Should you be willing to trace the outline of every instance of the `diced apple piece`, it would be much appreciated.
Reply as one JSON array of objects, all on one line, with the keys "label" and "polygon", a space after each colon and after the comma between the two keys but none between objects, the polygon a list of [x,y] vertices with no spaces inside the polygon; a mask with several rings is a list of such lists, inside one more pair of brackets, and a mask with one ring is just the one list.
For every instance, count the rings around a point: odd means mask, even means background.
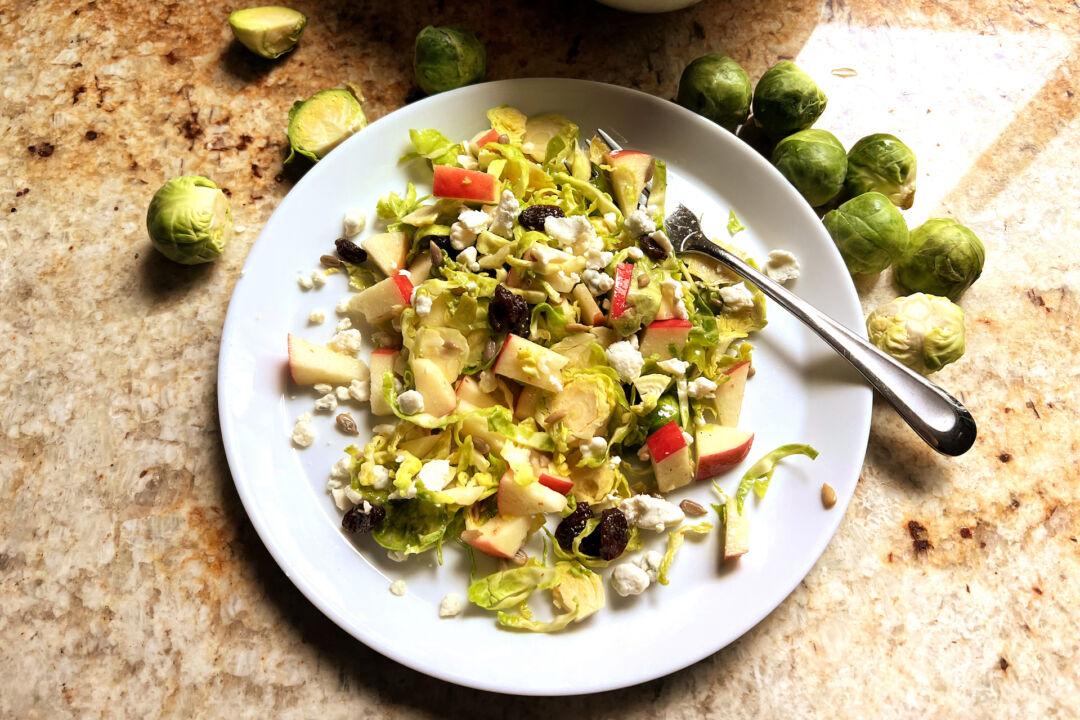
[{"label": "diced apple piece", "polygon": [[681,428],[676,422],[672,421],[651,434],[646,440],[659,491],[665,493],[688,484],[693,480],[694,474],[690,450]]},{"label": "diced apple piece", "polygon": [[607,162],[613,168],[610,172],[611,183],[616,202],[624,215],[628,215],[637,208],[641,194],[652,173],[653,167],[653,159],[651,155],[640,151],[627,149],[608,153]]},{"label": "diced apple piece", "polygon": [[509,517],[500,515],[493,517],[477,528],[468,529],[462,532],[461,539],[474,548],[488,555],[499,558],[513,558],[528,536],[532,519],[527,516],[515,516]]},{"label": "diced apple piece", "polygon": [[563,495],[568,495],[573,489],[574,485],[571,480],[546,473],[539,474],[539,483],[550,489]]},{"label": "diced apple piece", "polygon": [[376,415],[393,415],[393,409],[386,403],[383,393],[383,383],[386,372],[395,373],[395,367],[400,356],[399,351],[390,349],[378,349],[372,352],[370,367],[370,405],[372,413]]},{"label": "diced apple piece", "polygon": [[640,344],[640,351],[645,358],[657,353],[660,360],[669,359],[676,356],[670,351],[673,345],[679,354],[686,344],[689,333],[692,328],[692,324],[689,320],[675,319],[657,320],[648,325]]},{"label": "diced apple piece", "polygon": [[478,382],[471,376],[463,376],[457,384],[455,392],[458,398],[458,408],[462,411],[467,411],[495,406],[500,403],[493,396],[481,390]]},{"label": "diced apple piece", "polygon": [[753,433],[722,425],[708,424],[696,428],[695,449],[697,461],[696,479],[701,480],[714,477],[742,461],[748,455],[754,440]]},{"label": "diced apple piece", "polygon": [[504,516],[529,516],[548,513],[560,512],[568,505],[566,496],[538,482],[533,482],[524,486],[515,481],[512,471],[507,471],[501,478],[497,495],[498,513]]},{"label": "diced apple piece", "polygon": [[730,379],[718,386],[715,397],[715,404],[719,424],[730,427],[734,427],[738,424],[750,365],[749,361],[744,361],[725,370],[724,374]]},{"label": "diced apple piece", "polygon": [[499,132],[494,129],[490,129],[474,136],[470,141],[473,146],[478,149],[489,143],[497,142],[499,137]]},{"label": "diced apple piece", "polygon": [[620,263],[617,267],[614,282],[610,314],[612,318],[619,318],[625,312],[627,305],[627,299],[630,291],[634,273],[634,266],[630,263]]},{"label": "diced apple piece", "polygon": [[440,368],[434,361],[424,358],[413,356],[410,360],[410,364],[416,389],[424,398],[424,412],[440,418],[450,413],[456,408],[457,400],[453,387]]},{"label": "diced apple piece", "polygon": [[368,323],[374,325],[389,319],[398,314],[406,307],[410,305],[413,287],[409,279],[405,276],[400,274],[385,279],[350,297],[347,312],[363,316]]},{"label": "diced apple piece", "polygon": [[373,263],[389,278],[404,269],[411,239],[403,232],[388,232],[370,236],[362,241],[362,247],[368,254],[369,260]]},{"label": "diced apple piece", "polygon": [[461,433],[463,437],[473,437],[484,441],[492,451],[498,452],[507,440],[503,435],[490,429],[487,418],[482,416],[471,416],[465,418],[462,422],[462,429]]},{"label": "diced apple piece", "polygon": [[517,398],[514,408],[513,419],[519,422],[534,416],[539,407],[540,402],[545,392],[540,389],[532,386],[525,386],[521,390]]},{"label": "diced apple piece", "polygon": [[572,289],[572,295],[580,311],[580,320],[582,324],[591,325],[601,325],[604,321],[604,315],[591,293],[585,285],[579,283]]},{"label": "diced apple piece", "polygon": [[568,363],[568,359],[540,345],[514,334],[508,334],[493,368],[495,373],[522,383],[535,386],[551,392],[559,392],[562,388],[560,371]]},{"label": "diced apple piece", "polygon": [[424,282],[429,278],[432,265],[431,256],[429,252],[421,252],[408,267],[409,273],[409,279],[414,286],[416,286]]},{"label": "diced apple piece", "polygon": [[368,377],[368,368],[361,360],[335,351],[325,346],[315,344],[290,334],[287,339],[288,343],[288,365],[293,382],[299,385],[311,385],[323,383],[339,386],[348,386],[352,380],[362,380]]},{"label": "diced apple piece", "polygon": [[464,169],[447,165],[434,165],[433,194],[436,197],[483,204],[497,204],[499,200],[499,182],[494,176],[484,172]]},{"label": "diced apple piece", "polygon": [[725,518],[723,540],[723,558],[727,560],[734,559],[748,552],[749,531],[747,517],[739,513],[735,498],[729,496],[725,506]]},{"label": "diced apple piece", "polygon": [[417,457],[426,457],[435,447],[440,442],[441,436],[441,431],[427,435],[407,440],[401,441],[398,445],[399,448],[408,452]]},{"label": "diced apple piece", "polygon": [[469,345],[464,335],[458,330],[447,327],[421,327],[416,334],[413,349],[415,355],[433,361],[442,372],[448,383],[453,383],[457,381],[465,364],[469,350]]}]

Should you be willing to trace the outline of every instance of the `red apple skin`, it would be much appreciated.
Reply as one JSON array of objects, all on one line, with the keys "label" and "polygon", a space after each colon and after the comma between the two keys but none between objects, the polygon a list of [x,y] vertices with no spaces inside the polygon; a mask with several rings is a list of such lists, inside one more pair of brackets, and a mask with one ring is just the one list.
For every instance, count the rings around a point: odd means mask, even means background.
[{"label": "red apple skin", "polygon": [[660,463],[667,457],[687,446],[682,429],[675,421],[671,421],[650,435],[646,440],[653,463]]},{"label": "red apple skin", "polygon": [[745,441],[739,445],[717,453],[712,453],[698,459],[696,474],[696,480],[710,479],[720,474],[741,462],[746,458],[753,444],[755,435],[751,433]]},{"label": "red apple skin", "polygon": [[732,375],[744,367],[749,365],[751,363],[748,361],[742,361],[730,367],[722,371],[724,375]]},{"label": "red apple skin", "polygon": [[481,133],[473,138],[471,142],[476,148],[480,148],[489,143],[498,141],[499,135],[498,131],[494,129],[488,130],[488,131]]},{"label": "red apple skin", "polygon": [[398,289],[402,297],[403,303],[406,306],[411,305],[411,299],[414,287],[409,278],[401,273],[393,277],[394,282]]},{"label": "red apple skin", "polygon": [[633,264],[629,263],[620,263],[616,269],[615,279],[613,290],[611,309],[611,318],[619,318],[625,311],[626,307],[626,302],[630,289],[633,276]]},{"label": "red apple skin", "polygon": [[722,425],[735,426],[740,415],[750,363],[746,360],[724,370],[723,373],[731,379],[719,386],[716,397],[716,407]]},{"label": "red apple skin", "polygon": [[541,473],[538,480],[540,484],[564,495],[568,495],[573,490],[573,481],[545,473]]},{"label": "red apple skin", "polygon": [[481,528],[463,531],[460,537],[466,543],[488,555],[499,558],[512,558],[524,543],[528,535],[528,531],[531,520],[526,516],[510,517],[496,516],[484,524]]},{"label": "red apple skin", "polygon": [[484,172],[470,170],[444,165],[434,166],[433,193],[435,197],[490,204],[498,203],[499,185],[495,177]]},{"label": "red apple skin", "polygon": [[649,323],[641,342],[641,351],[646,357],[654,353],[666,356],[668,355],[668,346],[673,344],[681,351],[687,341],[688,335],[693,326],[689,320],[676,318],[660,320]]}]

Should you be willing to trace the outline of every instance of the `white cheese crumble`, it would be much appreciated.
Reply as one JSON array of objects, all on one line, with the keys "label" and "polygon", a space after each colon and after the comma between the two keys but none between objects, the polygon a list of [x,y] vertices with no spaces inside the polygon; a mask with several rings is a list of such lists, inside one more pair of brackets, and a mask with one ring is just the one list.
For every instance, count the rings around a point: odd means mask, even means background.
[{"label": "white cheese crumble", "polygon": [[316,400],[314,404],[315,411],[321,411],[332,412],[337,408],[338,402],[336,395],[332,392],[330,392]]},{"label": "white cheese crumble", "polygon": [[614,591],[622,597],[640,595],[650,586],[650,579],[647,573],[638,566],[630,562],[625,562],[616,566],[612,573],[610,583]]},{"label": "white cheese crumble", "polygon": [[640,260],[644,255],[643,251],[637,246],[633,246],[627,249],[627,257],[633,260]]},{"label": "white cheese crumble", "polygon": [[413,303],[414,310],[418,316],[423,317],[429,315],[432,309],[433,301],[431,296],[425,294],[423,295],[417,295]]},{"label": "white cheese crumble", "polygon": [[313,283],[311,277],[306,275],[299,275],[297,278],[297,283],[301,290],[306,291],[313,289]]},{"label": "white cheese crumble", "polygon": [[449,461],[444,459],[439,459],[426,462],[417,475],[417,480],[422,483],[427,490],[432,491],[442,491],[452,478],[452,470]]},{"label": "white cheese crumble", "polygon": [[662,281],[661,286],[662,293],[667,295],[677,318],[685,320],[689,318],[688,311],[685,303],[683,287],[679,281],[669,278]]},{"label": "white cheese crumble", "polygon": [[424,408],[424,398],[417,390],[409,390],[402,393],[398,396],[398,402],[402,413],[409,415],[413,415],[423,412]]},{"label": "white cheese crumble", "polygon": [[326,284],[326,280],[324,275],[319,271],[317,270],[312,272],[311,277],[311,282],[314,288],[321,288]]},{"label": "white cheese crumble", "polygon": [[351,501],[348,498],[344,489],[339,486],[334,487],[330,487],[330,492],[336,507],[342,511],[346,511],[350,509],[352,505]]},{"label": "white cheese crumble", "polygon": [[[339,315],[344,315],[348,313],[351,299],[351,295],[346,295],[339,300],[335,306],[335,312]],[[346,317],[342,322],[349,320]],[[351,327],[351,320],[350,325]]]},{"label": "white cheese crumble", "polygon": [[657,367],[664,372],[677,377],[684,377],[689,364],[688,362],[675,358],[671,358],[657,363]]},{"label": "white cheese crumble", "polygon": [[642,236],[651,234],[657,230],[656,222],[645,212],[639,209],[635,209],[624,221],[624,227],[632,237],[636,239]]},{"label": "white cheese crumble", "polygon": [[697,399],[710,397],[714,396],[718,386],[715,382],[705,377],[699,377],[688,383],[688,393],[690,397]]},{"label": "white cheese crumble", "polygon": [[593,296],[599,296],[611,291],[614,285],[614,279],[605,273],[595,269],[586,269],[583,273],[581,277],[586,287]]},{"label": "white cheese crumble", "polygon": [[649,550],[635,562],[648,576],[651,582],[656,582],[658,577],[661,563],[663,557],[661,553],[655,550]]},{"label": "white cheese crumble", "polygon": [[315,309],[310,312],[308,316],[308,323],[312,325],[320,325],[324,323],[326,319],[326,314],[324,310],[320,309]]},{"label": "white cheese crumble", "polygon": [[753,295],[743,282],[738,284],[721,288],[719,292],[722,301],[726,310],[737,311],[753,308]]},{"label": "white cheese crumble", "polygon": [[763,268],[766,276],[778,283],[783,284],[796,279],[800,276],[800,265],[795,255],[785,250],[772,250]]},{"label": "white cheese crumble", "polygon": [[442,598],[439,607],[439,616],[442,618],[454,617],[461,614],[465,608],[465,604],[461,596],[455,593],[449,593]]},{"label": "white cheese crumble", "polygon": [[472,156],[468,154],[459,154],[456,158],[457,162],[463,169],[470,170],[474,170],[478,169],[479,165],[476,159]]},{"label": "white cheese crumble", "polygon": [[346,480],[350,479],[351,475],[352,460],[351,456],[346,455],[335,462],[330,471],[330,477],[335,480]]},{"label": "white cheese crumble", "polygon": [[350,398],[349,391],[347,387],[343,386],[339,386],[334,388],[334,392],[339,402],[347,402]]},{"label": "white cheese crumble", "polygon": [[605,224],[609,232],[613,233],[617,227],[617,216],[615,212],[608,212],[602,216]]},{"label": "white cheese crumble", "polygon": [[367,221],[367,215],[363,210],[357,209],[351,209],[344,214],[343,221],[343,233],[346,238],[352,238],[360,234],[365,229]]},{"label": "white cheese crumble", "polygon": [[581,447],[581,451],[583,455],[595,457],[600,457],[606,454],[608,447],[607,441],[604,437],[595,436]]},{"label": "white cheese crumble", "polygon": [[353,379],[347,389],[348,396],[357,402],[367,402],[370,398],[370,380],[365,380]]},{"label": "white cheese crumble", "polygon": [[489,230],[494,234],[504,238],[510,238],[514,221],[520,210],[520,204],[512,191],[507,189],[502,192],[498,206],[495,208]]},{"label": "white cheese crumble", "polygon": [[559,217],[549,216],[544,219],[544,232],[563,246],[577,246],[583,252],[595,245],[595,241],[598,240],[594,227],[585,215],[576,215],[568,217]]},{"label": "white cheese crumble", "polygon": [[656,230],[655,232],[649,233],[649,237],[653,240],[663,249],[669,254],[674,252],[673,246],[667,234],[662,230]]},{"label": "white cheese crumble", "polygon": [[296,421],[291,436],[292,441],[297,447],[306,448],[313,444],[315,437],[315,432],[312,423],[312,413],[308,412],[299,416]]},{"label": "white cheese crumble", "polygon": [[636,495],[620,501],[619,508],[626,517],[627,522],[640,528],[657,532],[663,532],[667,526],[679,524],[685,517],[683,511],[676,505],[666,500],[648,495]]},{"label": "white cheese crumble", "polygon": [[394,595],[399,597],[405,595],[407,587],[404,580],[399,579],[392,582],[389,587],[389,591]]},{"label": "white cheese crumble", "polygon": [[377,490],[382,490],[387,488],[390,483],[390,474],[389,469],[381,465],[374,465],[371,467],[372,487]]},{"label": "white cheese crumble", "polygon": [[456,250],[462,250],[466,247],[474,244],[479,233],[491,223],[491,217],[482,211],[466,209],[459,214],[458,219],[451,227],[450,237],[452,247]]},{"label": "white cheese crumble", "polygon": [[320,395],[324,395],[329,393],[333,391],[333,386],[327,383],[318,383],[313,386],[313,390]]},{"label": "white cheese crumble", "polygon": [[331,349],[350,356],[355,356],[361,350],[362,344],[362,337],[360,331],[354,328],[348,328],[337,332],[332,338],[328,344]]},{"label": "white cheese crumble", "polygon": [[621,380],[626,383],[631,383],[640,377],[644,362],[641,352],[633,346],[631,342],[623,340],[612,344],[604,351],[609,365],[616,370]]},{"label": "white cheese crumble", "polygon": [[458,262],[465,266],[469,270],[473,272],[479,272],[480,267],[477,261],[477,248],[474,246],[469,246],[460,252],[457,257]]},{"label": "white cheese crumble", "polygon": [[610,263],[615,255],[611,252],[595,248],[590,248],[585,252],[586,267],[595,270],[600,270],[606,268]]}]

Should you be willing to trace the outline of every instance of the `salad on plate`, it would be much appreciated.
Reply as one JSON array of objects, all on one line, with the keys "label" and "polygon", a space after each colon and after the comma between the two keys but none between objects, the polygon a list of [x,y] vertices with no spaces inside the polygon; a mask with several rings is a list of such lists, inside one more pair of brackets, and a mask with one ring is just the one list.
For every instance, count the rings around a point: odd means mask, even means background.
[{"label": "salad on plate", "polygon": [[[583,143],[578,125],[558,114],[527,115],[504,105],[487,111],[490,126],[466,141],[451,140],[435,129],[412,130],[404,162],[425,163],[431,168],[431,193],[423,196],[413,184],[389,192],[376,203],[376,232],[366,232],[366,213],[350,209],[334,253],[322,256],[323,269],[298,279],[304,291],[322,286],[332,274],[347,275],[350,291],[335,307],[340,320],[327,344],[288,336],[291,380],[318,393],[314,409],[296,419],[291,441],[302,449],[315,441],[314,414],[335,415],[339,431],[357,436],[357,423],[346,409],[366,407],[380,419],[369,440],[350,445],[331,471],[328,487],[348,534],[364,535],[396,561],[431,552],[440,560],[448,544],[500,560],[500,569],[485,575],[474,568],[465,592],[470,603],[494,613],[501,627],[549,633],[583,620],[605,606],[605,584],[624,597],[663,583],[685,537],[713,532],[707,509],[688,497],[676,504],[668,495],[694,482],[711,480],[741,463],[751,450],[755,434],[738,426],[745,386],[753,371],[750,336],[767,324],[763,293],[706,257],[677,257],[664,229],[667,171],[664,161],[639,150],[612,150],[597,136]],[[817,454],[809,445],[786,445],[769,452],[751,467],[730,495],[713,482],[725,558],[736,558],[748,550],[744,501],[751,490],[762,496],[780,457]],[[773,250],[763,270],[782,283],[798,277],[798,261],[789,252]],[[528,600],[540,590],[549,590],[554,611],[549,620],[535,617]],[[452,592],[439,607],[443,617],[461,613],[464,602]],[[733,236],[743,228],[732,212],[727,230]],[[324,325],[326,312],[313,311],[308,324]],[[665,552],[647,548],[666,535]],[[369,356],[363,349],[365,335],[376,346]],[[406,591],[400,579],[390,590]]]}]

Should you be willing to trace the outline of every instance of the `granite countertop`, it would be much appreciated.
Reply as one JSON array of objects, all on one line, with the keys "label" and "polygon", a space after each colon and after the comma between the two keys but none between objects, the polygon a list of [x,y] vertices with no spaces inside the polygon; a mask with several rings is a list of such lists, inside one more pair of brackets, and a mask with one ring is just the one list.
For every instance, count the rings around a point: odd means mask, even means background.
[{"label": "granite countertop", "polygon": [[[219,3],[45,1],[0,4],[2,90],[0,176],[0,330],[10,343],[0,370],[0,716],[13,718],[114,716],[441,717],[450,714],[539,718],[568,714],[595,717],[1076,717],[1080,690],[1077,607],[1080,596],[1080,405],[1080,336],[1070,328],[1080,320],[1080,164],[1078,5],[1054,0],[877,3],[869,0],[713,1],[667,16],[629,16],[580,0],[461,4],[438,2],[300,2],[312,19],[297,53],[277,63],[261,63],[233,44]],[[362,86],[371,119],[411,100],[411,39],[428,21],[474,27],[488,43],[489,77],[570,76],[613,82],[671,98],[686,61],[722,47],[756,76],[777,59],[794,57],[824,85],[831,102],[821,122],[847,144],[872,131],[896,132],[918,151],[921,175],[911,225],[933,215],[956,215],[987,244],[987,271],[962,301],[968,316],[968,355],[936,378],[966,402],[980,423],[980,440],[966,456],[952,461],[929,452],[885,407],[877,405],[862,482],[835,539],[810,575],[774,613],[732,646],[678,674],[634,688],[570,701],[504,697],[453,687],[394,664],[347,636],[306,602],[274,563],[247,521],[226,467],[216,416],[215,375],[220,332],[230,291],[259,228],[297,177],[283,167],[285,114],[294,100],[347,80]],[[240,233],[219,262],[203,268],[176,268],[151,250],[143,227],[146,204],[164,178],[184,172],[206,173],[229,190]],[[867,310],[894,296],[888,276],[859,287]]]}]

